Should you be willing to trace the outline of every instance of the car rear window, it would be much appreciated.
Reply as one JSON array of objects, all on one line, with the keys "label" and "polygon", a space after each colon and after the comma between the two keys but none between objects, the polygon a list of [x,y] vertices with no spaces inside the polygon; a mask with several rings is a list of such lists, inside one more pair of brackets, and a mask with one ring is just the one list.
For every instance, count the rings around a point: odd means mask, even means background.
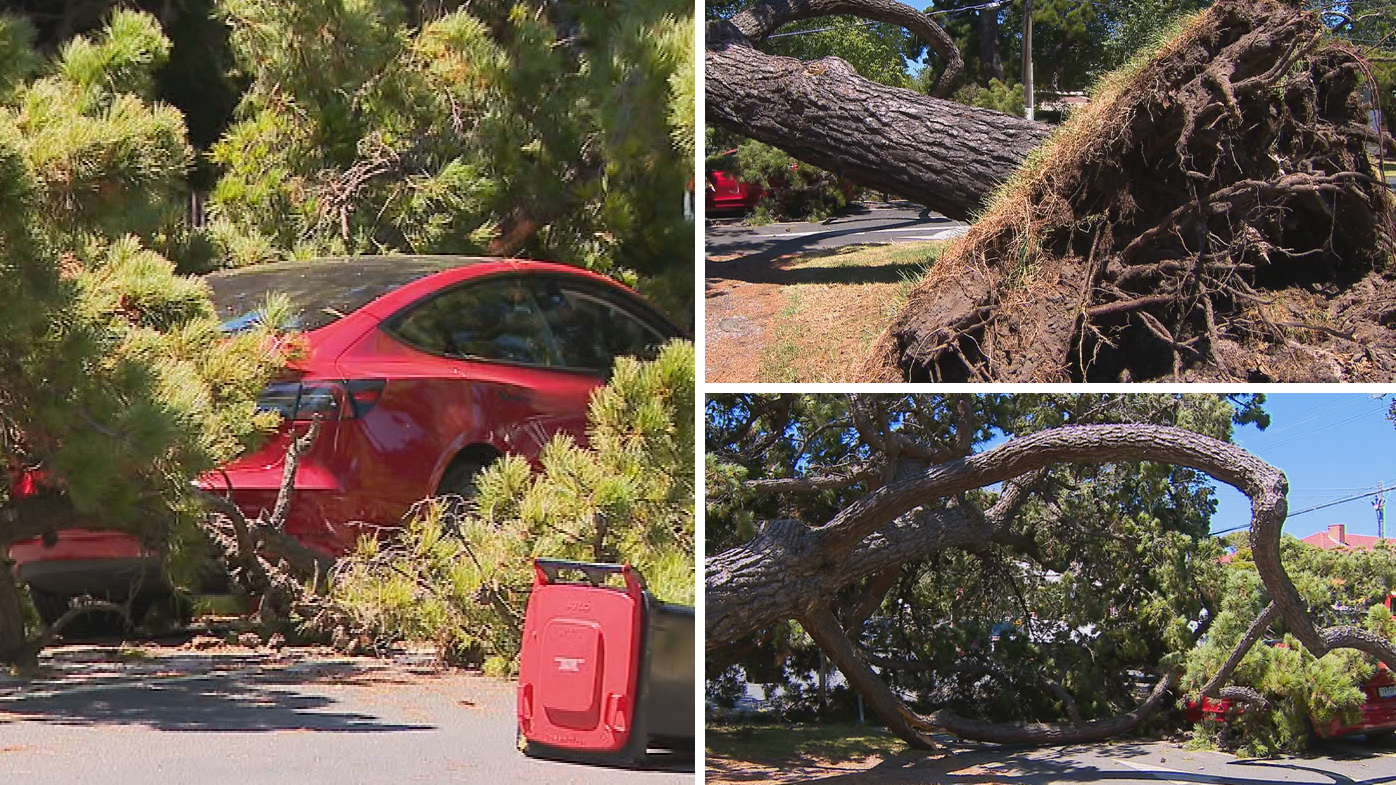
[{"label": "car rear window", "polygon": [[484,260],[461,257],[404,257],[363,257],[283,262],[209,274],[205,279],[212,289],[212,301],[224,331],[234,333],[249,329],[262,322],[261,310],[268,296],[277,293],[287,295],[291,305],[291,318],[283,329],[310,331],[326,326],[399,287],[435,273]]}]

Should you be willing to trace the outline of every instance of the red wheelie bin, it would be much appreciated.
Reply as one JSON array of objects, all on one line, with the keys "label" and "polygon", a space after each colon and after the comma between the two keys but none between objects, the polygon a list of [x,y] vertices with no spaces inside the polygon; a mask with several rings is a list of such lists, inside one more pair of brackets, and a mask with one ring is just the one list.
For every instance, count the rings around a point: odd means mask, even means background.
[{"label": "red wheelie bin", "polygon": [[526,754],[564,760],[651,765],[692,759],[695,734],[695,609],[661,602],[649,594],[638,571],[626,565],[535,559],[535,581],[526,612],[521,651],[517,710],[520,745]]}]

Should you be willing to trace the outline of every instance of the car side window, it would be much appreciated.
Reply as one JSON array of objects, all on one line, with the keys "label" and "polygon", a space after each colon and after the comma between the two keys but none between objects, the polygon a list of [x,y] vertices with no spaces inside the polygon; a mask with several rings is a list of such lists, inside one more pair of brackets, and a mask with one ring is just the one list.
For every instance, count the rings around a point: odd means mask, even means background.
[{"label": "car side window", "polygon": [[392,329],[402,339],[426,351],[453,356],[539,365],[556,365],[557,358],[545,323],[531,294],[520,280],[504,279],[469,284],[426,301],[394,321]]},{"label": "car side window", "polygon": [[535,284],[534,291],[542,315],[551,332],[563,366],[609,373],[616,357],[630,356],[646,360],[654,359],[666,338],[665,334],[600,290],[555,279],[544,279]]}]

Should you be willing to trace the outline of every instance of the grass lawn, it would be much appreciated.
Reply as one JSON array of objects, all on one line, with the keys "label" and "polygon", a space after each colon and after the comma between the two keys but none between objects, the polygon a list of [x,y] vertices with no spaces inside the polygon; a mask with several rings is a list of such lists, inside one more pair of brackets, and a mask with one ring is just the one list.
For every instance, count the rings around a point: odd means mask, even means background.
[{"label": "grass lawn", "polygon": [[731,760],[783,765],[814,761],[846,761],[910,753],[905,743],[884,729],[848,723],[824,723],[826,724],[710,725],[706,727],[706,751],[708,756]]},{"label": "grass lawn", "polygon": [[[709,725],[706,729],[705,781],[709,783],[740,783],[744,785],[792,785],[803,782],[817,781],[847,785],[886,785],[911,782],[938,783],[945,782],[925,766],[937,767],[942,754],[908,749],[906,744],[883,729],[847,723],[827,724]],[[956,776],[951,781],[972,785],[982,781]],[[963,766],[952,763],[949,768],[963,770]]]},{"label": "grass lawn", "polygon": [[781,274],[789,281],[781,289],[783,304],[776,318],[773,338],[761,353],[755,378],[762,381],[796,383],[852,381],[872,345],[904,304],[908,295],[947,244],[943,242],[852,246],[804,255],[780,262]]}]

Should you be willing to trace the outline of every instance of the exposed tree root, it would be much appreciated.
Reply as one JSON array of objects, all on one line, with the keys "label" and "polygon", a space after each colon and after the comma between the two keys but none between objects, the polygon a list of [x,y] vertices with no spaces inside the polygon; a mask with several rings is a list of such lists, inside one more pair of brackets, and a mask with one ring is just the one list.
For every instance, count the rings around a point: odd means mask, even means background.
[{"label": "exposed tree root", "polygon": [[1277,3],[1222,0],[1137,71],[1102,89],[1084,115],[1063,129],[999,196],[969,234],[942,256],[876,347],[863,376],[876,381],[1224,381],[1375,381],[1396,378],[1396,201],[1376,173],[1367,146],[1382,141],[1367,127],[1356,89],[1365,66],[1346,45],[1324,38],[1317,17]]}]

